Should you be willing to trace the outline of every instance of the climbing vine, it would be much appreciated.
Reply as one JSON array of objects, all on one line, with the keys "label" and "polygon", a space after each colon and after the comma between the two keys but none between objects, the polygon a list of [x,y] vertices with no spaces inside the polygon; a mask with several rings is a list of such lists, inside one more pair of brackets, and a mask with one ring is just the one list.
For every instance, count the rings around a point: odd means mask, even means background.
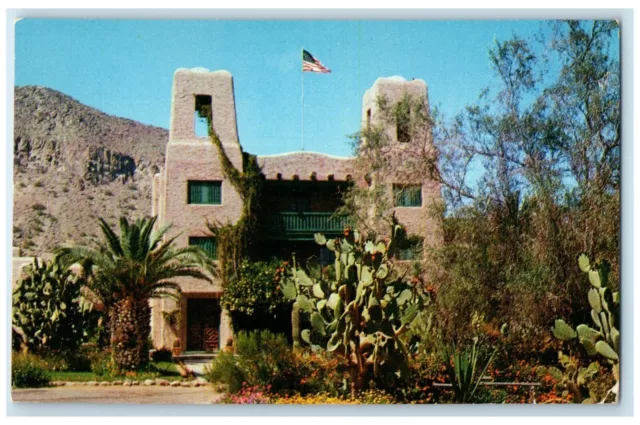
[{"label": "climbing vine", "polygon": [[216,239],[218,248],[218,257],[223,287],[227,284],[230,279],[240,279],[243,260],[251,257],[252,252],[258,227],[258,213],[260,196],[262,191],[263,181],[260,168],[256,156],[245,153],[241,148],[243,162],[241,171],[235,167],[227,154],[221,141],[213,126],[211,104],[197,104],[196,108],[200,118],[207,119],[208,133],[212,143],[216,148],[224,174],[242,199],[242,213],[236,224],[222,223],[216,220],[207,222],[208,229]]}]

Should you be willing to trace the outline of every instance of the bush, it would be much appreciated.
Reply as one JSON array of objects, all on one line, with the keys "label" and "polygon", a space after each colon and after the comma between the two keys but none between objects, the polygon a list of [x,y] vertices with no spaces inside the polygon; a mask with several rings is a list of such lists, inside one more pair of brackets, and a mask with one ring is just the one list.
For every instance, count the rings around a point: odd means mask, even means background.
[{"label": "bush", "polygon": [[75,351],[66,351],[48,352],[42,357],[47,366],[48,370],[53,371],[90,371],[91,367],[90,368],[91,363],[86,353],[82,349]]},{"label": "bush", "polygon": [[11,379],[12,387],[21,388],[34,388],[46,386],[50,383],[50,376],[48,371],[46,362],[33,354],[21,353],[13,353],[12,360],[12,368]]},{"label": "bush", "polygon": [[108,376],[112,373],[114,366],[112,360],[111,354],[107,351],[98,351],[90,354],[90,366],[91,370],[95,375],[100,377],[104,376]]},{"label": "bush", "polygon": [[268,329],[275,333],[282,332],[289,335],[291,319],[289,302],[284,297],[279,289],[280,281],[277,271],[282,269],[282,263],[277,261],[265,262],[256,261],[252,262],[245,260],[240,264],[240,279],[229,279],[225,286],[225,290],[222,295],[221,302],[222,306],[229,311],[235,332],[263,329]]},{"label": "bush", "polygon": [[238,363],[233,353],[221,351],[214,360],[211,368],[208,368],[205,375],[208,381],[222,383],[227,386],[227,391],[231,393],[236,393],[240,391],[245,378],[245,373]]},{"label": "bush", "polygon": [[211,381],[222,383],[228,386],[228,391],[234,393],[240,391],[244,383],[250,387],[268,388],[272,391],[277,392],[282,390],[295,388],[300,383],[300,371],[296,370],[296,365],[294,355],[284,336],[280,334],[276,335],[266,330],[260,331],[238,332],[235,342],[235,355],[225,352],[221,352],[214,361],[208,375]]},{"label": "bush", "polygon": [[346,395],[351,392],[348,383],[348,372],[343,362],[337,356],[333,356],[323,351],[316,353],[308,351],[298,350],[294,353],[294,359],[295,363],[294,368],[301,377],[293,388],[302,395],[315,394],[325,394],[329,396],[333,396]]},{"label": "bush", "polygon": [[153,362],[168,362],[172,361],[172,351],[169,349],[164,347],[153,351],[151,355],[151,358]]}]

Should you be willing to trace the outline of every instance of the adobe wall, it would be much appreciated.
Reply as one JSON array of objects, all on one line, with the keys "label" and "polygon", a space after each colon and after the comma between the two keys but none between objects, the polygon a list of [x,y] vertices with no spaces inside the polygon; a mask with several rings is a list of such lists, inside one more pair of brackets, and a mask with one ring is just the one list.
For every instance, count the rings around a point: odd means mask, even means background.
[{"label": "adobe wall", "polygon": [[258,162],[267,180],[293,180],[296,175],[301,181],[309,181],[313,180],[326,181],[330,180],[329,176],[333,176],[333,179],[337,181],[347,181],[353,173],[353,166],[354,158],[350,157],[338,157],[319,153],[302,151],[289,153],[278,155],[258,156]]}]

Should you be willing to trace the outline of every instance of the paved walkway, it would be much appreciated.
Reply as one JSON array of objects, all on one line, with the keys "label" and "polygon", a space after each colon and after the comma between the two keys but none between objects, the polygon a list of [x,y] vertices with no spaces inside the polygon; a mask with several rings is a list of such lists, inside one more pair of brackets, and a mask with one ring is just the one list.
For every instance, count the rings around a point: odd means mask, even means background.
[{"label": "paved walkway", "polygon": [[213,390],[211,385],[196,387],[168,387],[152,386],[130,387],[114,386],[106,387],[67,386],[33,389],[12,389],[12,398],[14,402],[35,403],[84,403],[107,404],[209,404],[220,395]]}]

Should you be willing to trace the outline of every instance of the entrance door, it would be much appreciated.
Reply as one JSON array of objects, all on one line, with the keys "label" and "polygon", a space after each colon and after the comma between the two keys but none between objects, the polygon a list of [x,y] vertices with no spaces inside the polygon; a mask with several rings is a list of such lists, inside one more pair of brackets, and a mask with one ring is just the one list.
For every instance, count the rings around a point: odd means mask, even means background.
[{"label": "entrance door", "polygon": [[219,300],[210,298],[195,298],[193,299],[187,299],[187,342],[186,347],[187,351],[213,351],[219,349],[219,337],[220,313]]}]

